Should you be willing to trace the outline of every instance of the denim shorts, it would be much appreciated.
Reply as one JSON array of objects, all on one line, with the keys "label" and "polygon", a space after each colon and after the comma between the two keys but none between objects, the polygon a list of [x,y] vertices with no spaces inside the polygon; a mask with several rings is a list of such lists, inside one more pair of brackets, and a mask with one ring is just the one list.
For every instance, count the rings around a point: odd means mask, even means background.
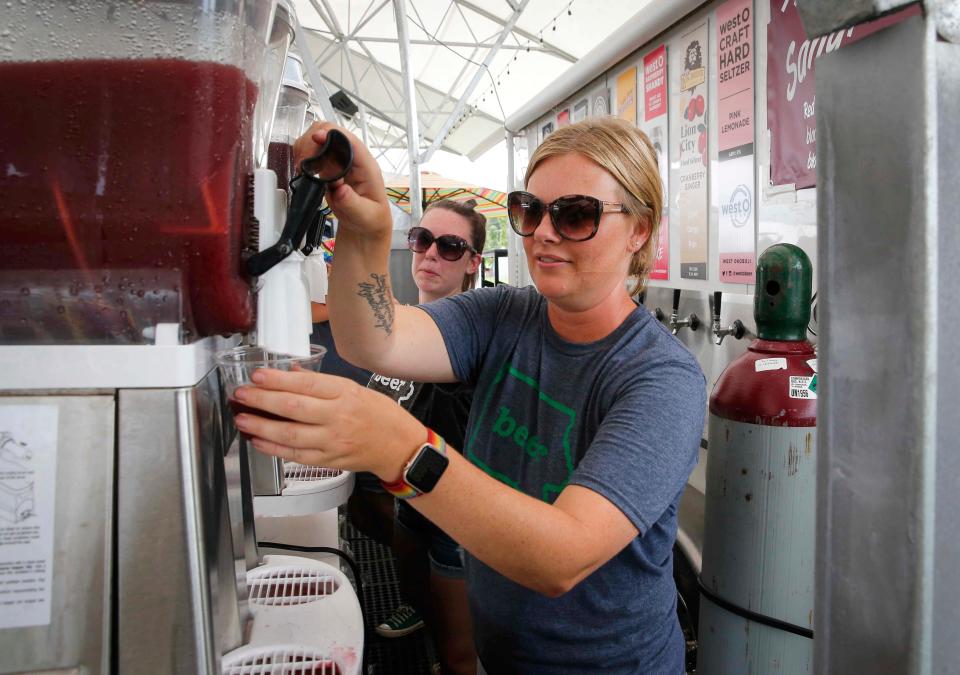
[{"label": "denim shorts", "polygon": [[454,579],[461,579],[465,577],[463,553],[463,549],[458,543],[410,505],[402,500],[396,500],[395,515],[395,523],[402,527],[410,534],[426,542],[428,549],[428,556],[432,571],[444,577]]}]

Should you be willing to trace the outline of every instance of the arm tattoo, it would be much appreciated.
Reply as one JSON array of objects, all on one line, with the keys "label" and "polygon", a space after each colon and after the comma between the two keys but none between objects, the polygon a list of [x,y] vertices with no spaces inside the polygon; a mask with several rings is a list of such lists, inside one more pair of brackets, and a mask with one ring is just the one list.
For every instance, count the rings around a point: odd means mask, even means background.
[{"label": "arm tattoo", "polygon": [[376,320],[375,327],[384,329],[388,336],[392,333],[394,314],[394,305],[392,295],[387,280],[387,275],[371,274],[372,282],[361,282],[357,294],[366,299],[374,314]]}]

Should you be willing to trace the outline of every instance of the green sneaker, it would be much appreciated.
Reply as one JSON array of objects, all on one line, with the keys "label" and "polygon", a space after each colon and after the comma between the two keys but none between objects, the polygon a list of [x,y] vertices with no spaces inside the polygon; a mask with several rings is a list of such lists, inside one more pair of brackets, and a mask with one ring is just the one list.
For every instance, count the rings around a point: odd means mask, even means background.
[{"label": "green sneaker", "polygon": [[402,637],[421,629],[424,625],[424,621],[417,611],[411,606],[407,604],[402,604],[397,607],[389,618],[375,628],[376,633],[383,637],[390,638]]}]

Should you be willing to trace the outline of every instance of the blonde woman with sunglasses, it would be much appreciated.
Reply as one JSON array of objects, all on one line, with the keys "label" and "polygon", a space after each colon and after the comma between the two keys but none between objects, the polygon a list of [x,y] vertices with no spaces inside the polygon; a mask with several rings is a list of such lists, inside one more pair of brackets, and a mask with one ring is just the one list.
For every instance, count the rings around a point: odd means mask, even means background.
[{"label": "blonde woman with sunglasses", "polygon": [[[281,422],[244,414],[236,421],[261,451],[305,463],[371,471],[392,491],[458,541],[466,551],[467,580],[480,673],[683,673],[684,643],[677,619],[672,562],[679,499],[698,454],[706,403],[705,380],[694,357],[630,296],[642,288],[660,220],[663,196],[653,147],[643,133],[619,119],[588,119],[553,132],[531,157],[523,191],[509,196],[511,226],[521,236],[535,288],[499,287],[475,290],[420,307],[400,307],[391,296],[387,265],[390,246],[390,218],[381,174],[371,154],[354,138],[354,168],[327,193],[341,224],[329,311],[338,345],[348,358],[375,371],[421,381],[470,383],[475,391],[464,448],[451,448],[434,432],[395,405],[347,381],[325,375],[263,371],[254,376],[257,386],[241,391],[244,402],[295,421]],[[299,144],[303,157],[316,150],[333,126],[319,125]]]}]

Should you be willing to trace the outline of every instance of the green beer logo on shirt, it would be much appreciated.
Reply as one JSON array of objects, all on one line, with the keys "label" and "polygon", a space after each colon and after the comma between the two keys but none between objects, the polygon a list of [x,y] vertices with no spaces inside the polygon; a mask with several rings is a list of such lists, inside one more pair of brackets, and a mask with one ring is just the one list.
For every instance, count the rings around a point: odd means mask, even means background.
[{"label": "green beer logo on shirt", "polygon": [[[573,457],[570,445],[570,436],[576,417],[574,410],[555,400],[541,390],[535,380],[506,363],[499,372],[483,398],[481,411],[466,443],[465,454],[473,463],[490,475],[516,489],[520,489],[520,468],[526,462],[548,462],[557,468],[539,487],[539,493],[530,491],[530,495],[551,503],[566,485],[574,469]],[[538,429],[531,427],[537,420],[529,420],[524,416],[537,412],[542,416],[557,418],[548,420],[543,431],[550,434],[549,438],[543,436]],[[478,457],[476,441],[481,433],[490,439],[489,459]],[[525,403],[521,410],[500,403],[514,401]],[[518,394],[509,396],[509,401],[502,395],[507,388]],[[553,453],[562,453],[559,464]],[[522,455],[518,456],[510,452],[511,448]],[[494,393],[500,393],[498,400],[494,401]],[[525,397],[522,393],[524,389],[530,390]]]}]

